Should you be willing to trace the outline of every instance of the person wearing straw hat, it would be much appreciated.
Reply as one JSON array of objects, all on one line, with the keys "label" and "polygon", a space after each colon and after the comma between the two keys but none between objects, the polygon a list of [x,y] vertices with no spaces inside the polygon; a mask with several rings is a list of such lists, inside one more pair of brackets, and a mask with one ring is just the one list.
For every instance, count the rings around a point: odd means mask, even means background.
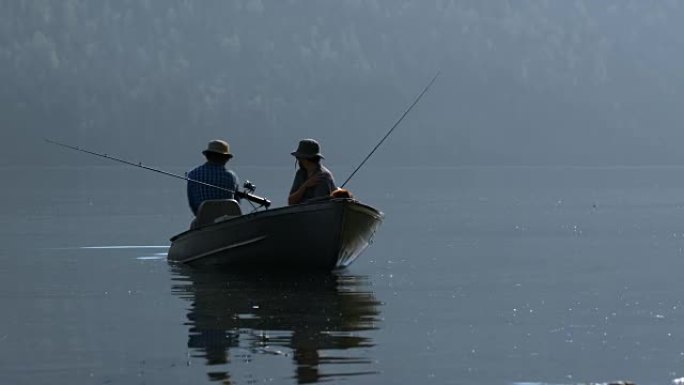
[{"label": "person wearing straw hat", "polygon": [[312,199],[322,197],[328,197],[336,188],[332,173],[320,163],[324,158],[320,151],[320,145],[316,140],[310,139],[301,139],[296,150],[291,153],[297,160],[299,167],[295,175],[288,199],[288,204],[291,205],[305,202]]},{"label": "person wearing straw hat", "polygon": [[[186,175],[189,180],[187,186],[187,194],[189,205],[194,215],[197,215],[200,204],[206,200],[223,199],[239,199],[235,193],[238,189],[239,183],[239,179],[234,171],[226,169],[225,164],[233,157],[228,142],[221,140],[213,140],[208,143],[206,150],[202,151],[207,161],[202,165],[195,168]],[[192,181],[202,182],[210,185],[220,187],[221,189],[193,182]]]}]

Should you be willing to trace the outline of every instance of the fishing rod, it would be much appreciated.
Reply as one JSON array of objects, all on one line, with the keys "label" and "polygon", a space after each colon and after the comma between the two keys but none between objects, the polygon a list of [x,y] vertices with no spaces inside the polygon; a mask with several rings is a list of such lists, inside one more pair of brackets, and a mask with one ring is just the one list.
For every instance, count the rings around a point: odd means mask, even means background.
[{"label": "fishing rod", "polygon": [[356,173],[365,163],[373,154],[393,131],[409,113],[433,84],[436,80],[440,74],[439,70],[427,85],[408,108],[406,110],[391,128],[372,150],[363,160],[360,164],[351,174],[340,187],[343,188]]},{"label": "fishing rod", "polygon": [[251,194],[254,190],[254,186],[248,182],[245,183],[245,187],[250,192],[240,191],[236,191],[189,178],[159,169],[146,166],[141,163],[136,163],[112,156],[87,150],[79,147],[66,144],[47,139],[44,140],[47,142],[59,146],[81,152],[96,156],[117,162],[151,171],[175,178],[213,188],[232,193],[239,197],[258,204],[267,208],[272,204],[268,199]]}]

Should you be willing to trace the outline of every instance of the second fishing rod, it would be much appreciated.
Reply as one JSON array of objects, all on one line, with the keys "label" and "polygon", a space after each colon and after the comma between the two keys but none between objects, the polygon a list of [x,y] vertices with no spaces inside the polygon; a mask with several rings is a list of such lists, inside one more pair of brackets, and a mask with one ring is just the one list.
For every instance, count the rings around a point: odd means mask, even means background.
[{"label": "second fishing rod", "polygon": [[45,139],[46,142],[59,146],[99,157],[120,163],[143,169],[189,182],[232,193],[241,198],[260,205],[267,208],[270,207],[271,203],[268,199],[254,195],[253,193],[255,189],[253,185],[247,181],[244,185],[245,191],[236,191],[200,181],[159,169],[146,166],[141,163],[137,163],[102,153],[99,153],[56,141]]},{"label": "second fishing rod", "polygon": [[399,118],[389,130],[375,146],[371,151],[362,161],[357,167],[350,175],[340,187],[340,188],[344,188],[345,186],[351,179],[362,167],[390,135],[394,130],[404,119],[408,114],[420,100],[424,96],[440,75],[440,72],[438,71],[420,93]]}]

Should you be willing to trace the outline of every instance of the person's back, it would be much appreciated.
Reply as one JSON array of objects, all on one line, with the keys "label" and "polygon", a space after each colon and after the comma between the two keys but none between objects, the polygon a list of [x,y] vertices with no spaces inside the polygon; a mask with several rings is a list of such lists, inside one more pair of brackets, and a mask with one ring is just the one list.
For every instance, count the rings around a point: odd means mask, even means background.
[{"label": "person's back", "polygon": [[[225,164],[233,157],[227,142],[219,140],[214,140],[209,143],[207,149],[202,152],[208,160],[202,165],[197,167],[188,173],[187,194],[189,206],[195,216],[201,204],[204,200],[226,199],[237,199],[236,192],[239,185],[239,180],[236,174],[232,171],[225,168]],[[203,182],[197,183],[192,181]]]}]

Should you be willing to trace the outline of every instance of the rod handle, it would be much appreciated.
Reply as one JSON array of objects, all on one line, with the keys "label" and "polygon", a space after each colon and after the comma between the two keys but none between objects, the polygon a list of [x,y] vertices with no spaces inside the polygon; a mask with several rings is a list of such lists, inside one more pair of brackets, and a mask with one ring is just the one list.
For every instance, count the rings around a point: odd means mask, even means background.
[{"label": "rod handle", "polygon": [[239,198],[245,199],[268,208],[270,207],[271,203],[268,199],[245,192],[241,191],[237,191],[236,194]]}]

